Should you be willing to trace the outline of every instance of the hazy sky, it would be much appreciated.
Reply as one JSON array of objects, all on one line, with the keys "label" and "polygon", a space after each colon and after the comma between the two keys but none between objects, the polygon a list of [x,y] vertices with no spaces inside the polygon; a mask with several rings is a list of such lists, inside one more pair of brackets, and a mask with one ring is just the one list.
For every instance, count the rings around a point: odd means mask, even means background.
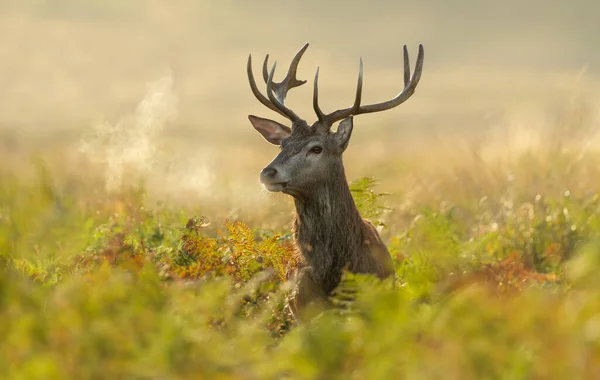
[{"label": "hazy sky", "polygon": [[[321,65],[324,103],[342,107],[351,100],[359,56],[365,60],[365,92],[368,99],[393,96],[401,84],[401,46],[406,42],[414,59],[418,43],[424,43],[426,51],[425,71],[415,109],[433,103],[440,107],[461,97],[494,102],[493,96],[531,97],[527,94],[550,92],[563,86],[584,67],[590,82],[600,70],[600,2],[592,0],[562,1],[535,0],[523,1],[434,0],[426,1],[245,1],[71,0],[0,0],[0,126],[80,126],[103,118],[114,119],[133,108],[144,94],[147,83],[158,79],[171,69],[177,87],[182,124],[226,124],[237,120],[258,107],[248,88],[245,71],[247,54],[254,54],[257,73],[264,54],[270,53],[282,70],[304,41],[312,43],[300,67],[300,77],[312,80],[316,66]],[[300,109],[310,109],[310,85],[291,97]],[[555,75],[557,79],[549,84],[543,75]],[[470,104],[452,103],[453,110]]]}]

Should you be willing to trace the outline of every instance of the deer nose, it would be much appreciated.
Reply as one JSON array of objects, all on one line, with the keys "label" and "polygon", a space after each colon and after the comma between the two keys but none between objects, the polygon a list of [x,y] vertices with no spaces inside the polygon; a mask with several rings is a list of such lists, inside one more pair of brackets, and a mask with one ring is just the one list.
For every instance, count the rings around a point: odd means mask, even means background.
[{"label": "deer nose", "polygon": [[278,174],[277,169],[273,167],[265,167],[261,172],[260,174],[262,178],[272,179],[273,178]]}]

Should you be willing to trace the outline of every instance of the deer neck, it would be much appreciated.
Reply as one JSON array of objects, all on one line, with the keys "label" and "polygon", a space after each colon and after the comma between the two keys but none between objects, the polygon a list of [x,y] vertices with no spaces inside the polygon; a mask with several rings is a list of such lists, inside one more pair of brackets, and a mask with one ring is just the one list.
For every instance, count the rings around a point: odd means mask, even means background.
[{"label": "deer neck", "polygon": [[322,276],[338,275],[330,271],[341,271],[340,264],[345,262],[344,258],[357,253],[360,248],[362,236],[361,230],[363,222],[359,212],[356,207],[346,180],[343,166],[333,171],[327,180],[312,189],[309,195],[295,198],[296,215],[294,225],[294,236],[297,246],[307,263]]}]

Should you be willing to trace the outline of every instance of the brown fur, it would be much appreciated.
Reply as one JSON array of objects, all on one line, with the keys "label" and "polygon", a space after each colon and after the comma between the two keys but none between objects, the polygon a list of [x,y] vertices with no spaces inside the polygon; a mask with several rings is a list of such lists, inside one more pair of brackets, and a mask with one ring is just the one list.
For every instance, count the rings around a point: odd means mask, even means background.
[{"label": "brown fur", "polygon": [[[267,86],[267,98],[258,90],[252,71],[251,57],[248,58],[247,70],[250,86],[256,98],[265,106],[292,121],[292,129],[273,120],[248,115],[253,126],[270,143],[281,146],[281,151],[269,165],[261,171],[261,181],[269,191],[285,193],[294,197],[296,212],[294,223],[294,239],[297,251],[301,257],[301,264],[297,271],[297,288],[290,304],[291,311],[298,316],[309,302],[326,299],[339,284],[344,268],[354,273],[373,274],[383,279],[393,275],[393,264],[389,253],[373,225],[361,217],[355,205],[345,175],[341,156],[348,146],[353,127],[353,116],[366,113],[379,112],[395,107],[407,100],[414,92],[421,75],[423,60],[423,48],[420,44],[415,71],[411,77],[408,62],[408,51],[404,45],[404,72],[405,86],[401,93],[391,100],[381,103],[361,106],[362,82],[362,60],[360,68],[355,101],[352,107],[325,114],[318,105],[318,69],[315,76],[313,106],[319,120],[310,126],[284,104],[288,90],[306,83],[296,78],[297,65],[309,44],[305,44],[295,56],[283,81],[277,83],[273,82],[275,63],[267,75],[267,57],[264,64],[264,76]],[[332,124],[341,120],[336,132],[331,132]]]},{"label": "brown fur", "polygon": [[[352,129],[352,118],[340,123],[337,132],[331,132],[323,128],[317,123],[310,127],[303,121],[296,122],[291,132],[275,131],[277,125],[270,121],[268,127],[257,123],[261,133],[268,129],[268,137],[276,136],[281,139],[282,151],[262,172],[276,169],[278,174],[271,178],[263,179],[266,183],[289,180],[288,185],[280,190],[294,197],[296,210],[294,222],[294,241],[301,265],[291,274],[296,277],[297,286],[289,307],[296,316],[310,301],[324,301],[339,284],[344,269],[354,273],[373,274],[383,279],[393,274],[393,264],[389,253],[373,225],[361,217],[352,197],[345,175],[342,154],[348,144]],[[316,145],[322,147],[323,151],[318,155],[311,155],[310,148]]]},{"label": "brown fur", "polygon": [[361,217],[356,207],[346,180],[343,166],[340,159],[339,165],[335,165],[327,180],[307,197],[295,199],[296,213],[294,223],[294,238],[297,249],[301,256],[303,265],[296,274],[298,283],[295,294],[290,303],[291,311],[297,316],[310,301],[328,296],[338,286],[344,268],[354,273],[364,273],[373,274],[383,279],[393,274],[392,258],[373,225]]}]

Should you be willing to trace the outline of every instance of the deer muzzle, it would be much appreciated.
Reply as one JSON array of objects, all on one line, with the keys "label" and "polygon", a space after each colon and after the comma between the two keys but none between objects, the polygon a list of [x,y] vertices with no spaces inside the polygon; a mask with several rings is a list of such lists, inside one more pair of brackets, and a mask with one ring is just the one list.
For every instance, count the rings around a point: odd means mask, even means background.
[{"label": "deer muzzle", "polygon": [[290,180],[274,166],[267,166],[261,171],[260,176],[260,182],[264,185],[266,189],[272,192],[278,192],[283,191],[286,187]]}]

